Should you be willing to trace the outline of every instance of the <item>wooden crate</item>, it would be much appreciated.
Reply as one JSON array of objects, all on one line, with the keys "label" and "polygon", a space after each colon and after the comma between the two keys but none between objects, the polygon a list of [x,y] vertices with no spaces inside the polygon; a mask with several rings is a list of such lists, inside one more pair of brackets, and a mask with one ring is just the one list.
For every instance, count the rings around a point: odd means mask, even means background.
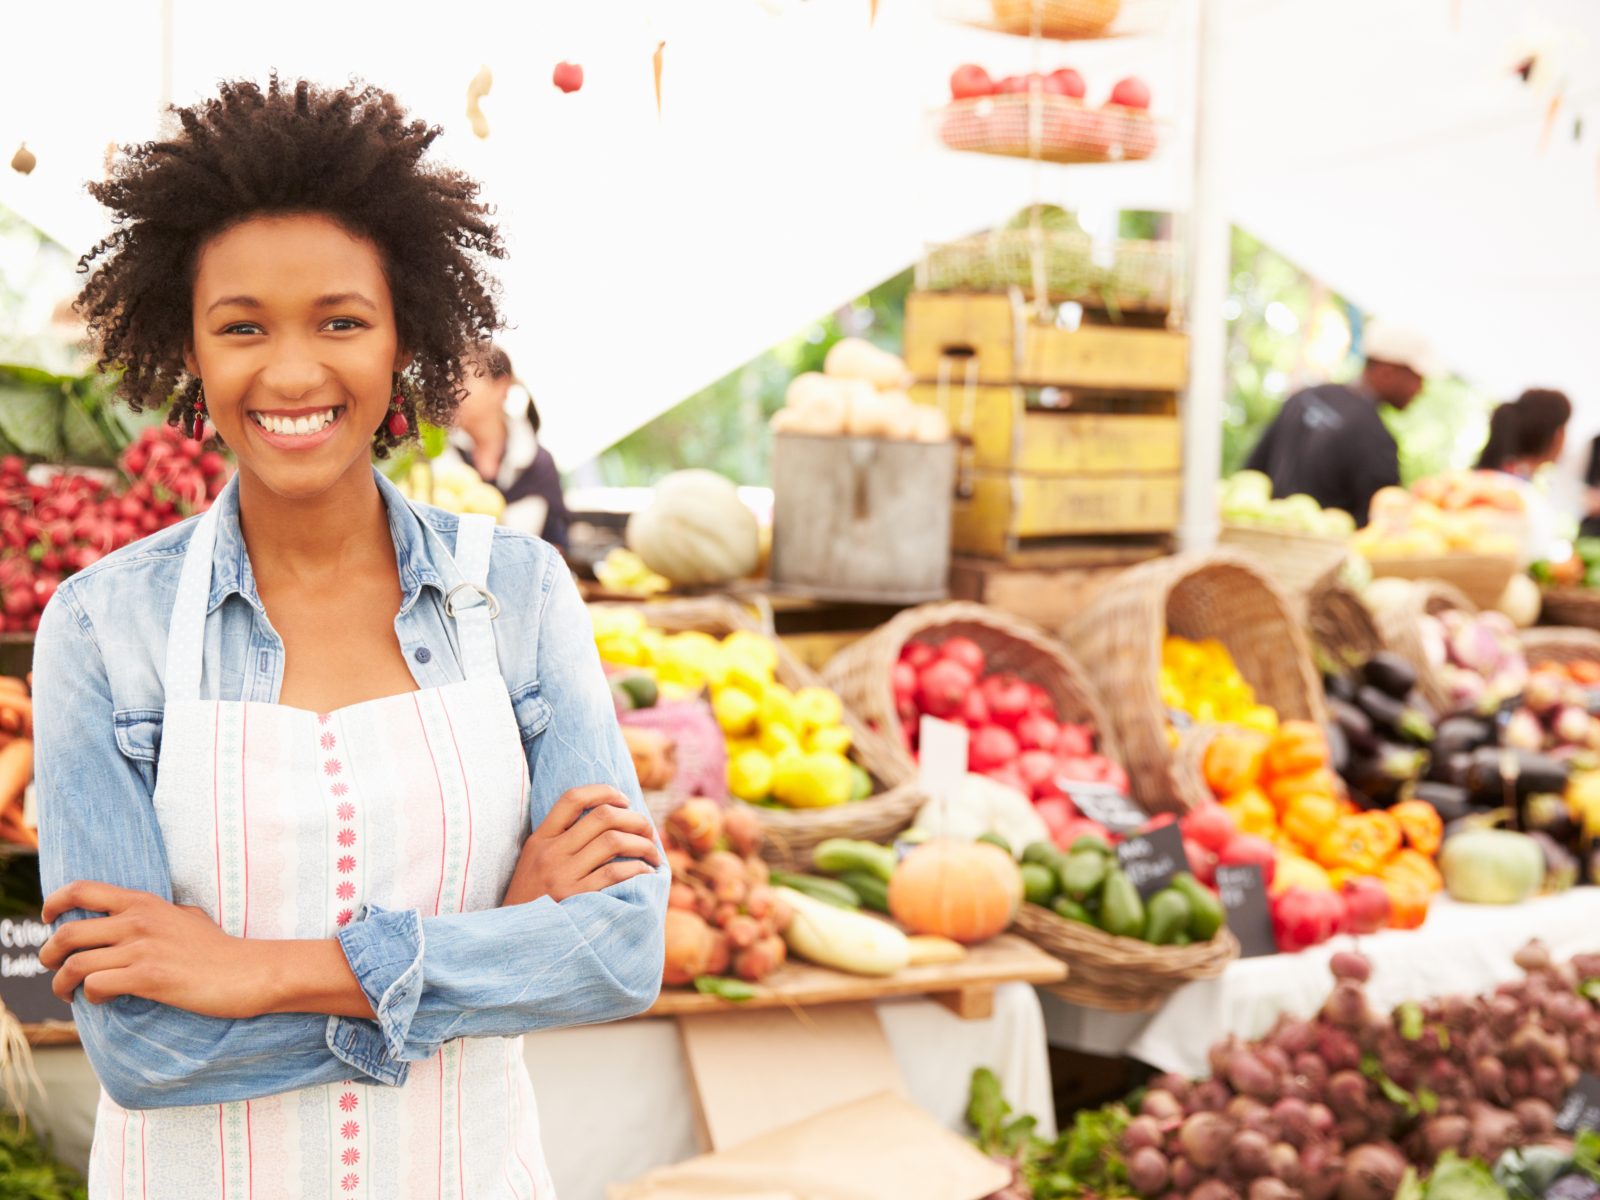
[{"label": "wooden crate", "polygon": [[1156,413],[1089,412],[1027,408],[1027,390],[1019,386],[975,385],[970,387],[933,383],[915,385],[910,393],[914,401],[942,407],[956,435],[968,445],[963,466],[992,470],[1014,470],[1038,474],[1099,474],[1176,472],[1182,468],[1182,425],[1177,415]]},{"label": "wooden crate", "polygon": [[1178,525],[1181,508],[1181,474],[1060,477],[977,470],[964,477],[954,508],[952,533],[956,550],[986,557],[1011,558],[1030,546],[1047,545],[1063,538],[1127,534],[1156,535],[1171,533]]},{"label": "wooden crate", "polygon": [[[952,562],[950,590],[952,599],[976,601],[1023,618],[1051,631],[1059,630],[1070,617],[1086,607],[1104,586],[1130,566],[1165,553],[1165,547],[1147,542],[1078,547],[1073,565],[1022,565],[958,555]],[[1062,556],[1057,562],[1071,561]]]},{"label": "wooden crate", "polygon": [[772,467],[774,506],[771,576],[774,587],[800,595],[823,598],[913,604],[945,598],[947,588],[956,457],[954,442],[931,444],[877,439],[781,434],[775,437]]},{"label": "wooden crate", "polygon": [[1026,385],[1145,392],[1176,392],[1186,388],[1189,346],[1186,334],[1159,328],[1140,328],[1117,324],[1085,324],[1071,330],[1035,322],[1017,294],[919,293],[908,296],[903,341],[904,356],[914,377],[925,382]]}]

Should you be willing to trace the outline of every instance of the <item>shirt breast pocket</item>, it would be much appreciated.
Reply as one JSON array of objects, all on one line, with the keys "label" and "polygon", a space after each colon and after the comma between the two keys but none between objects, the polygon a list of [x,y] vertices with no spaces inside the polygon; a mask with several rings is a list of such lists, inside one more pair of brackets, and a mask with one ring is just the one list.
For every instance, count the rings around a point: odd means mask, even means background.
[{"label": "shirt breast pocket", "polygon": [[161,740],[164,714],[161,710],[148,710],[130,709],[117,711],[113,714],[115,738],[120,752],[138,766],[147,783],[153,787]]}]

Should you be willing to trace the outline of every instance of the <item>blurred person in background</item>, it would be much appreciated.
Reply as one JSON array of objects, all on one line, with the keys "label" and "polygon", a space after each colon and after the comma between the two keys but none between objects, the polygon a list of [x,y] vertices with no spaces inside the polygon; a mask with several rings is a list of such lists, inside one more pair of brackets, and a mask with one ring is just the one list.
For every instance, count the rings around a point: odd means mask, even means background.
[{"label": "blurred person in background", "polygon": [[[1572,404],[1562,392],[1548,389],[1527,389],[1516,399],[1499,405],[1491,415],[1489,436],[1477,464],[1477,469],[1500,472],[1517,480],[1526,506],[1528,530],[1527,555],[1532,560],[1546,559],[1557,553],[1556,544],[1563,523],[1544,491],[1532,482],[1543,468],[1559,460],[1565,448],[1566,427],[1572,415]],[[1570,534],[1570,517],[1566,529]]]},{"label": "blurred person in background", "polygon": [[1291,396],[1262,435],[1244,466],[1270,476],[1276,499],[1302,492],[1315,498],[1322,507],[1344,509],[1362,526],[1368,522],[1371,499],[1381,488],[1400,485],[1398,447],[1378,411],[1381,404],[1403,411],[1422,390],[1426,377],[1439,372],[1425,338],[1415,331],[1376,320],[1367,323],[1363,339],[1364,367],[1358,379],[1349,384],[1327,384],[1305,389]]},{"label": "blurred person in background", "polygon": [[452,447],[488,482],[495,485],[506,497],[508,508],[502,520],[508,526],[540,536],[564,552],[568,549],[569,514],[565,504],[560,475],[550,452],[539,443],[540,417],[530,393],[515,377],[508,354],[498,346],[491,344],[467,364],[463,384],[467,393],[458,412],[451,438]]}]

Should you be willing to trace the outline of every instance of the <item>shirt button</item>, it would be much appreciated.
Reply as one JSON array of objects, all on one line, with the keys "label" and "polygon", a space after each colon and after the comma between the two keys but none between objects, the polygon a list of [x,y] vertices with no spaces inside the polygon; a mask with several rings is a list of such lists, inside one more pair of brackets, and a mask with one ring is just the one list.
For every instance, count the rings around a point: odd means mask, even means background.
[{"label": "shirt button", "polygon": [[430,649],[426,646],[420,646],[415,650],[414,655],[415,660],[420,664],[426,664],[430,661],[432,656]]}]

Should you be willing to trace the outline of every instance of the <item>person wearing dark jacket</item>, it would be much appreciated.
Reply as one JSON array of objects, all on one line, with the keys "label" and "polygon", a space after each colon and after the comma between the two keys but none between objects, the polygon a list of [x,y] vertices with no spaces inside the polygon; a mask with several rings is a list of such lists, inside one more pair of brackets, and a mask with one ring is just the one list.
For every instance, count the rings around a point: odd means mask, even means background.
[{"label": "person wearing dark jacket", "polygon": [[1380,404],[1403,411],[1422,390],[1426,376],[1436,373],[1425,338],[1413,331],[1372,320],[1363,335],[1365,362],[1361,376],[1350,385],[1330,384],[1305,389],[1291,396],[1260,438],[1245,466],[1270,476],[1275,498],[1301,493],[1311,495],[1322,507],[1346,510],[1360,526],[1367,524],[1371,499],[1382,487],[1400,485],[1398,448],[1379,412]]}]

